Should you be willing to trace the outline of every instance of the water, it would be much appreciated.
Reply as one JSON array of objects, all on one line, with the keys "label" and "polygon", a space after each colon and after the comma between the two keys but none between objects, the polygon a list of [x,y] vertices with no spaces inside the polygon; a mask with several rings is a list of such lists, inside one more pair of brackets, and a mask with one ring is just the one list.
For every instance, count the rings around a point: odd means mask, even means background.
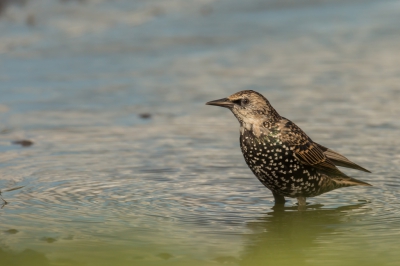
[{"label": "water", "polygon": [[[192,1],[68,1],[32,0],[23,5],[10,5],[0,16],[0,189],[25,186],[18,190],[2,193],[9,204],[0,209],[0,265],[305,265],[398,265],[400,242],[399,115],[400,51],[400,4],[396,1]],[[207,101],[221,98],[243,89],[254,89],[264,94],[278,111],[298,124],[316,141],[340,152],[374,173],[370,174],[345,169],[349,175],[372,184],[372,188],[357,187],[340,189],[309,200],[310,205],[306,211],[298,211],[293,199],[282,209],[273,208],[273,196],[255,178],[245,164],[239,148],[238,122],[228,110],[203,105]],[[35,144],[28,147],[12,144],[13,140],[31,139]]]}]

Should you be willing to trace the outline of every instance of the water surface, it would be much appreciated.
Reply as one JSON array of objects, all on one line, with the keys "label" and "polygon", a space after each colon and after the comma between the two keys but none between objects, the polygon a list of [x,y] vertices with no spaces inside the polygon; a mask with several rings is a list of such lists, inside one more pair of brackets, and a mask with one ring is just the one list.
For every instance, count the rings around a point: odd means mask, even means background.
[{"label": "water surface", "polygon": [[[400,192],[399,166],[400,158],[399,120],[400,74],[400,4],[396,1],[195,1],[61,1],[37,0],[21,5],[10,5],[0,16],[0,190],[24,185],[22,189],[2,193],[9,203],[0,210],[0,259],[4,265],[307,265],[397,265],[400,258]],[[280,114],[294,121],[308,133],[312,139],[339,152],[373,172],[369,174],[345,169],[349,175],[372,184],[372,188],[358,187],[339,189],[309,200],[307,211],[298,211],[295,200],[289,199],[284,208],[273,208],[273,196],[252,174],[245,164],[239,148],[238,122],[228,110],[203,105],[207,101],[221,98],[243,89],[254,89],[264,94]],[[27,148],[11,143],[24,138],[35,143]]]}]

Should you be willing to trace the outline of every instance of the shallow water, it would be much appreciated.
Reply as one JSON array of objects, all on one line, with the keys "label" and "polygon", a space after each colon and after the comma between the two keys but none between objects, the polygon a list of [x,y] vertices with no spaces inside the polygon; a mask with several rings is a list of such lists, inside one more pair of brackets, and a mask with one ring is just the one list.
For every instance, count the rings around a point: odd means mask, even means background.
[{"label": "shallow water", "polygon": [[[20,186],[24,188],[1,193],[9,203],[0,210],[0,265],[311,265],[398,265],[400,244],[399,114],[400,80],[400,4],[395,1],[195,1],[64,1],[36,0],[22,6],[10,5],[0,16],[0,191]],[[307,211],[298,211],[293,198],[281,209],[273,208],[273,196],[255,178],[245,164],[239,148],[238,122],[228,110],[203,105],[207,101],[221,98],[243,89],[254,89],[263,93],[280,113],[298,124],[316,141],[340,152],[374,173],[370,174],[345,169],[349,175],[372,184],[372,188],[358,187],[340,189],[309,200]],[[11,143],[24,138],[35,143],[27,148]]]}]

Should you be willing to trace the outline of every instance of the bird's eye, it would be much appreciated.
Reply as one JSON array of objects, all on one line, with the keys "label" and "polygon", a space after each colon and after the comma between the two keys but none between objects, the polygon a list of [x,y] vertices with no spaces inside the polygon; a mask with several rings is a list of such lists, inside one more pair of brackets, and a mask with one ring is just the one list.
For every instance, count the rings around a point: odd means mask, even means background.
[{"label": "bird's eye", "polygon": [[247,105],[249,102],[250,101],[246,98],[242,99],[241,102],[242,106],[245,105]]}]

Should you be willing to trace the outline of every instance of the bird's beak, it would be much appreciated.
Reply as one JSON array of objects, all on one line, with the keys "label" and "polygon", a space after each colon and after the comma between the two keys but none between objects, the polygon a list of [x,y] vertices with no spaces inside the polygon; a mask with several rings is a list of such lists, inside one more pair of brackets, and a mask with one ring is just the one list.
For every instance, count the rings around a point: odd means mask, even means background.
[{"label": "bird's beak", "polygon": [[207,102],[206,105],[213,105],[223,107],[229,108],[233,107],[234,103],[232,102],[227,98],[224,98],[220,99],[212,101]]}]

